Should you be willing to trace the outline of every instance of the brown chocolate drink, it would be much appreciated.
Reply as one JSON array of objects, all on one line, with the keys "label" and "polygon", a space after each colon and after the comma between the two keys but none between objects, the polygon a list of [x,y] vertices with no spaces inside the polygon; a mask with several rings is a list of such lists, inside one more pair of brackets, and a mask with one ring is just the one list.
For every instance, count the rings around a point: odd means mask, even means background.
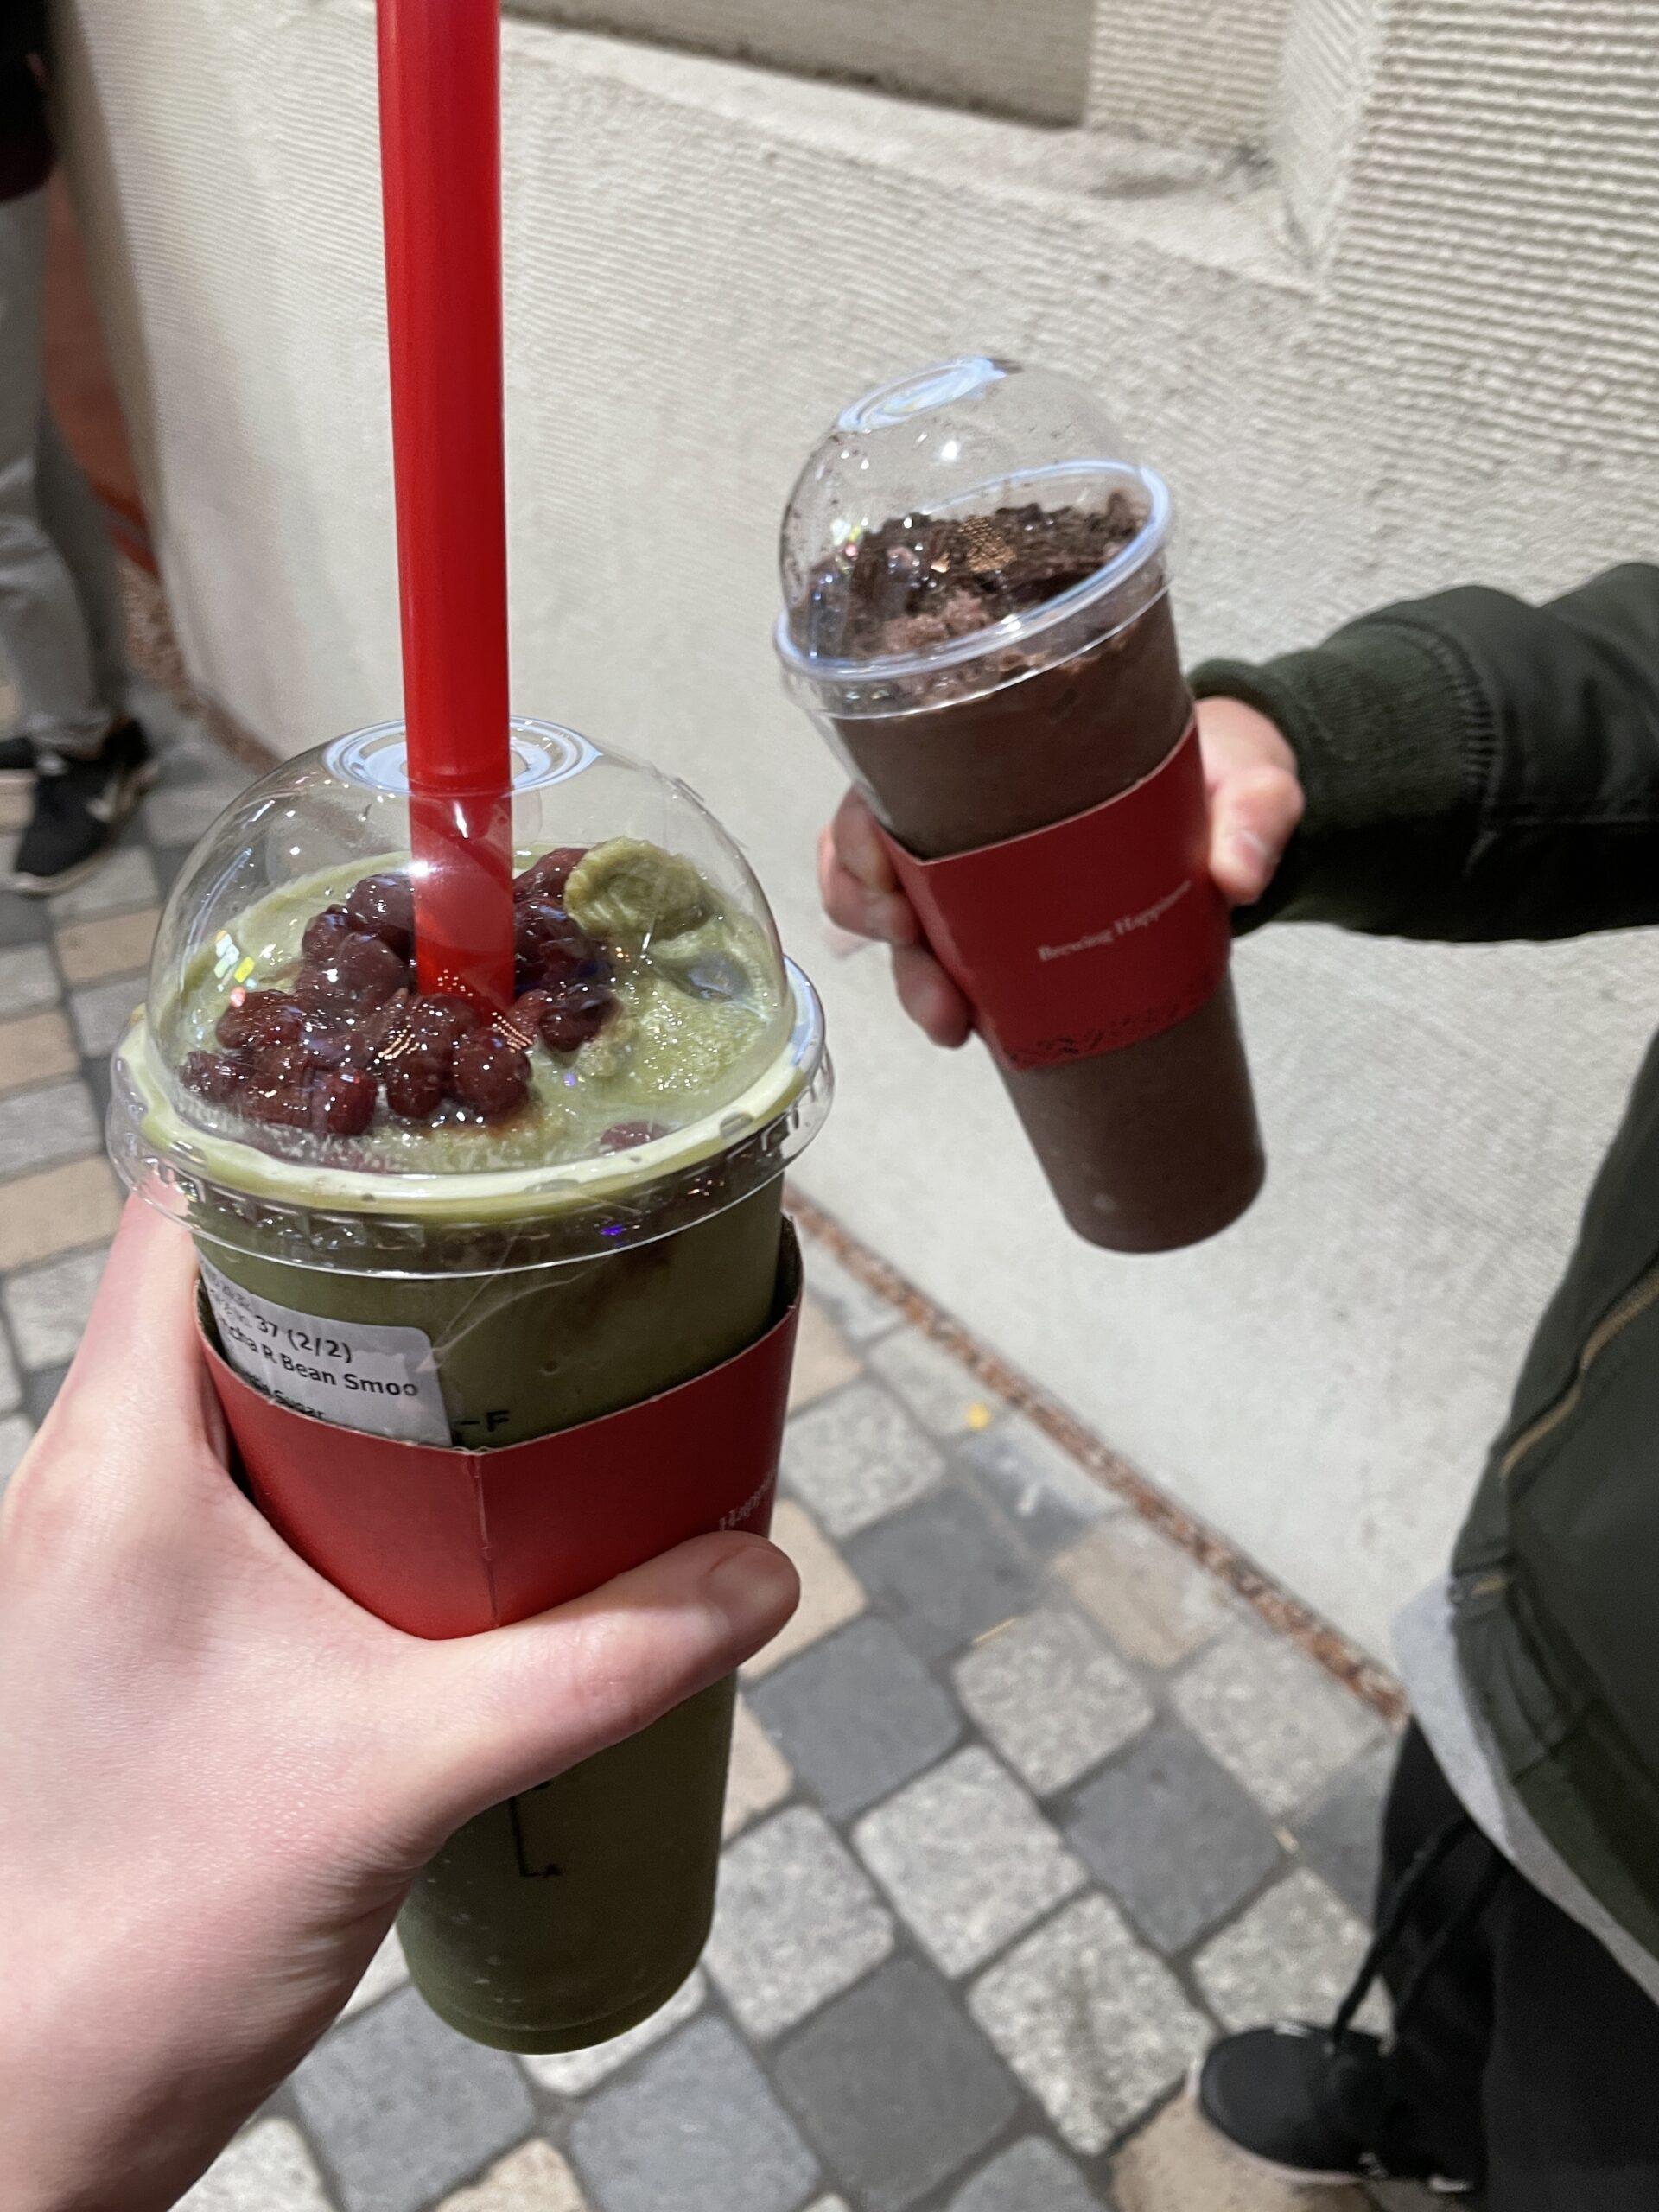
[{"label": "brown chocolate drink", "polygon": [[[972,443],[973,420],[959,405],[988,398],[1004,410],[987,455],[1005,461],[1010,404],[1061,391],[1090,404],[1058,379],[1001,364],[947,364],[850,408],[803,476],[785,533],[786,610],[779,640],[792,690],[807,701],[890,835],[919,858],[936,859],[1027,834],[1090,810],[1151,774],[1182,740],[1194,711],[1179,658],[1162,555],[1163,489],[1148,473],[1072,450],[1022,474],[984,468],[980,493],[947,481],[948,503],[849,512],[849,498],[872,499],[859,474],[869,453],[889,499],[906,487],[887,464],[896,444],[951,459]],[[1234,1222],[1260,1191],[1265,1167],[1233,994],[1228,981],[1178,1024],[1120,1050],[1001,1074],[1069,1223],[1086,1239],[1119,1251],[1160,1251],[1197,1243]],[[899,454],[900,471],[926,468]]]},{"label": "brown chocolate drink", "polygon": [[[1055,666],[1037,665],[1015,645],[973,661],[970,694],[954,705],[833,720],[839,743],[889,833],[921,858],[937,858],[1038,830],[1097,804],[1154,769],[1186,731],[1193,704],[1180,670],[1168,599],[1160,592],[1124,629]],[[847,658],[882,660],[982,632],[1008,614],[1045,604],[1083,582],[1133,541],[1142,519],[1121,492],[1098,514],[1027,506],[956,521],[912,514],[866,535],[851,563],[824,564],[794,620],[798,633],[833,626]]]}]

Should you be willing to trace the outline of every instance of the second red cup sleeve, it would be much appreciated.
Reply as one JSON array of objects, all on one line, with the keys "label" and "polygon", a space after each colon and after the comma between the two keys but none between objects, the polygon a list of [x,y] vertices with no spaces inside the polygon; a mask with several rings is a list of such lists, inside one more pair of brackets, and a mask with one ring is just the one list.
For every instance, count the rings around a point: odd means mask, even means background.
[{"label": "second red cup sleeve", "polygon": [[1167,758],[1147,778],[1094,809],[1027,835],[938,860],[922,861],[884,832],[884,841],[933,951],[975,1007],[977,1026],[1000,1059],[1012,1069],[1038,1068],[1120,1050],[1173,1027],[1204,1005],[1224,980],[1231,946],[1227,908],[1209,873],[1207,799],[1195,723]]}]

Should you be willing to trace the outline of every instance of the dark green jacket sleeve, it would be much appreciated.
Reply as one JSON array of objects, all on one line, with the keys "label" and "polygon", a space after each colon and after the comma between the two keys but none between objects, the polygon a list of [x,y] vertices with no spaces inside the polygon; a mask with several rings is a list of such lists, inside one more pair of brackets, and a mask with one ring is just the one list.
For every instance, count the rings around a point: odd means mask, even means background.
[{"label": "dark green jacket sleeve", "polygon": [[1270,918],[1323,920],[1377,933],[1440,939],[1549,938],[1659,922],[1659,567],[1629,564],[1542,607],[1484,588],[1467,588],[1382,610],[1340,630],[1323,645],[1258,665],[1212,660],[1193,673],[1198,694],[1239,696],[1270,715],[1297,753],[1308,806],[1268,897],[1237,918],[1245,930]]}]

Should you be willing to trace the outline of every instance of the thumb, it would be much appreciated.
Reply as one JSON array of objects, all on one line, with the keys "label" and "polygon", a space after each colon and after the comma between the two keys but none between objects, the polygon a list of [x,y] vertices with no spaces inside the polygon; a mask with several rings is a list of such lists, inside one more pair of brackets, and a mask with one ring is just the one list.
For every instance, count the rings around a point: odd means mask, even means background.
[{"label": "thumb", "polygon": [[401,1702],[409,1722],[392,1789],[410,1831],[429,1830],[434,1845],[476,1813],[540,1783],[634,1732],[737,1667],[784,1626],[799,1599],[796,1570],[779,1550],[757,1537],[725,1535],[696,1539],[574,1602],[523,1623],[457,1641],[410,1644],[404,1664]]}]

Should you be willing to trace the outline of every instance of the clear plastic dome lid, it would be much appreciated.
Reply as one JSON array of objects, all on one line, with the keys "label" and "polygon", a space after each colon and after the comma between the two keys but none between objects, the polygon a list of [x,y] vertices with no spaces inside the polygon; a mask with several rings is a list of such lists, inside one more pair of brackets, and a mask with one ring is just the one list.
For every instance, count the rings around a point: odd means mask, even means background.
[{"label": "clear plastic dome lid", "polygon": [[[944,678],[948,696],[1049,664],[1122,626],[1165,587],[1160,556],[1170,518],[1163,480],[1133,458],[1111,418],[1084,388],[1059,374],[985,356],[964,356],[918,371],[853,401],[809,458],[786,506],[779,548],[784,606],[776,639],[790,687],[834,713],[873,712],[895,703],[925,703],[918,679]],[[880,689],[884,678],[903,689],[897,702]]]},{"label": "clear plastic dome lid", "polygon": [[414,960],[405,746],[401,723],[364,731],[292,759],[243,792],[194,849],[168,901],[156,942],[147,1001],[117,1052],[111,1147],[126,1179],[203,1228],[202,1209],[315,1216],[319,1208],[416,1221],[426,1213],[479,1223],[595,1207],[632,1219],[631,1194],[760,1139],[769,1173],[817,1127],[828,1084],[821,1018],[810,984],[784,957],[765,895],[738,848],[692,791],[649,766],[551,724],[513,723],[515,1000],[493,1014],[456,995],[422,994]]}]

